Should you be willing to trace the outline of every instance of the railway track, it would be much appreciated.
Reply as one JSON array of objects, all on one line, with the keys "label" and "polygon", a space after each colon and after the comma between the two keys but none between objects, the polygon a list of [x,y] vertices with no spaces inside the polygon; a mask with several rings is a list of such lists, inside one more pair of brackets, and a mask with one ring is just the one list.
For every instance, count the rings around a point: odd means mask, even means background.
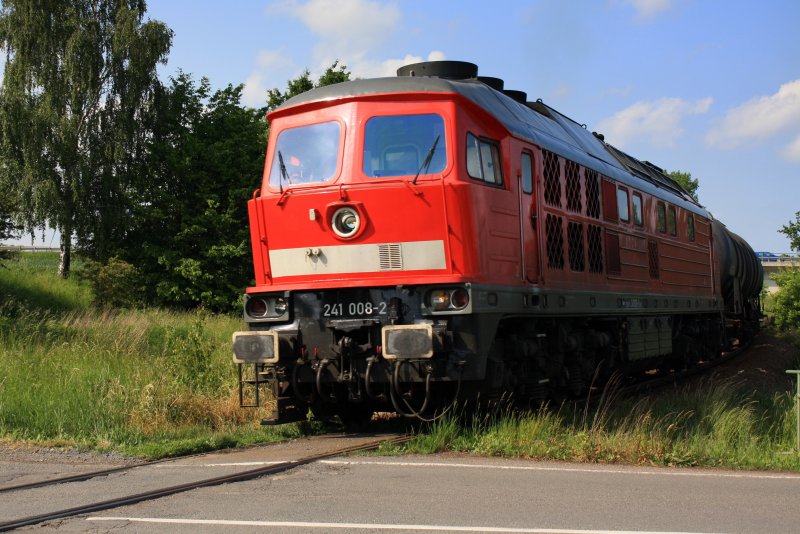
[{"label": "railway track", "polygon": [[[80,505],[14,519],[0,523],[0,532],[49,521],[91,513],[159,498],[199,488],[244,481],[279,473],[324,459],[360,451],[373,450],[386,443],[396,444],[403,443],[412,438],[408,435],[392,435],[369,439],[368,435],[364,441],[344,447],[335,447],[292,459],[224,475],[205,478],[185,483],[170,485],[108,499],[95,501]],[[168,460],[110,469],[5,488],[2,490],[4,502],[8,503],[12,495],[54,485],[85,481],[95,478],[169,463]],[[204,455],[193,455],[194,459]]]}]

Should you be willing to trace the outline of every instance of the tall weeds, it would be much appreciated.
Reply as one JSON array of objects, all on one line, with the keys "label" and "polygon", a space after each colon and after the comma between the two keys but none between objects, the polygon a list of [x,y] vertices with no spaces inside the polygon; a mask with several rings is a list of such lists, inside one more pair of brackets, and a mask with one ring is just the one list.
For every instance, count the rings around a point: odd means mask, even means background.
[{"label": "tall weeds", "polygon": [[592,406],[564,404],[557,408],[546,407],[532,413],[509,412],[499,417],[474,416],[466,419],[454,415],[427,426],[404,450],[412,452],[436,452],[449,450],[486,455],[554,460],[609,462],[671,466],[724,466],[732,468],[800,469],[800,453],[786,453],[794,448],[794,429],[793,394],[788,392],[759,395],[743,392],[736,382],[715,380],[711,378],[699,388],[677,388],[672,391],[633,399],[620,398],[616,386],[611,384],[598,403]]},{"label": "tall weeds", "polygon": [[[43,269],[38,256],[24,253],[20,264],[0,271],[0,437],[75,444],[90,447],[110,447],[140,454],[159,455],[212,447],[227,443],[262,441],[279,438],[281,434],[261,428],[259,423],[264,411],[239,409],[236,371],[230,359],[230,334],[243,326],[240,320],[201,312],[183,313],[155,310],[104,310],[91,307],[91,296],[80,282],[59,280]],[[279,432],[297,432],[292,427]]]}]

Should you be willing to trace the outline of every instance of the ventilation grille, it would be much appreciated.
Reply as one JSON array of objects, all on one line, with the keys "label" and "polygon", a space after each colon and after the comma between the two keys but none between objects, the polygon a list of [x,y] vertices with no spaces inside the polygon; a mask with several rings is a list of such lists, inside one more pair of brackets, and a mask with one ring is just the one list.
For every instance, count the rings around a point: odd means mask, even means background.
[{"label": "ventilation grille", "polygon": [[574,212],[580,213],[582,210],[582,206],[580,181],[579,170],[580,168],[578,164],[572,161],[567,160],[565,166],[566,188],[567,209]]},{"label": "ventilation grille", "polygon": [[558,157],[554,153],[544,150],[543,153],[543,169],[545,190],[544,192],[545,202],[549,205],[559,207],[561,206],[561,194],[560,175]]},{"label": "ventilation grille", "polygon": [[585,268],[585,263],[583,239],[583,225],[578,222],[568,222],[568,249],[570,268],[574,271],[582,272]]},{"label": "ventilation grille", "polygon": [[654,241],[649,241],[648,244],[649,270],[649,274],[651,279],[659,279],[659,270],[658,243]]},{"label": "ventilation grille", "polygon": [[548,252],[548,265],[550,268],[563,269],[564,265],[563,243],[562,224],[562,218],[548,214],[546,220],[547,254]]},{"label": "ventilation grille", "polygon": [[589,266],[589,271],[593,273],[603,273],[603,263],[601,231],[601,227],[594,225],[588,225],[588,244]]},{"label": "ventilation grille", "polygon": [[402,270],[403,268],[402,251],[400,244],[381,244],[379,247],[379,255],[380,271],[387,271]]},{"label": "ventilation grille", "polygon": [[600,204],[599,177],[597,172],[586,168],[585,177],[585,187],[587,215],[597,219],[600,217]]}]

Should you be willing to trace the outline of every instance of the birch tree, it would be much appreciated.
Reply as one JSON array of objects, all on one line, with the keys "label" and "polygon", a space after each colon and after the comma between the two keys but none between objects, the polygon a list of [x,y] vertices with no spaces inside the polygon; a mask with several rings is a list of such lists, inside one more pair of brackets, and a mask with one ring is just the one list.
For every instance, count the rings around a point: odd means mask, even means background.
[{"label": "birch tree", "polygon": [[0,11],[0,47],[6,55],[4,76],[0,90],[0,183],[14,194],[18,219],[26,231],[47,225],[57,228],[61,232],[59,275],[69,277],[72,238],[97,246],[110,235],[114,219],[125,213],[125,194],[148,136],[146,120],[153,92],[159,87],[155,67],[165,61],[171,45],[172,31],[159,21],[143,21],[146,8],[145,0],[2,0]]}]

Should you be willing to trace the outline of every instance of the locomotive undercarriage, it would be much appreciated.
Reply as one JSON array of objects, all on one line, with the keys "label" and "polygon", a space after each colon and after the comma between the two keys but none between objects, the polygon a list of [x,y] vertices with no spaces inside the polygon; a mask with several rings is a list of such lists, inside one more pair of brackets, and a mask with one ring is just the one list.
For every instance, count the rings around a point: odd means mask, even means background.
[{"label": "locomotive undercarriage", "polygon": [[[509,395],[523,406],[585,396],[590,390],[602,388],[615,374],[624,379],[639,380],[646,374],[661,373],[689,368],[699,363],[717,358],[724,346],[724,331],[719,314],[669,316],[635,316],[596,318],[518,318],[505,321],[500,325],[495,343],[488,360],[486,386],[490,388],[485,394],[491,399]],[[658,321],[665,326],[663,335],[654,334],[633,339],[631,324],[638,323],[652,330]]]},{"label": "locomotive undercarriage", "polygon": [[[239,384],[270,389],[275,402],[273,417],[265,422],[276,424],[307,419],[309,411],[318,419],[328,420],[337,416],[346,424],[367,421],[374,411],[390,411],[425,420],[441,415],[457,402],[512,400],[520,407],[584,396],[594,388],[601,388],[615,373],[632,379],[646,372],[680,370],[717,357],[726,345],[729,334],[720,312],[649,315],[632,313],[592,317],[544,316],[539,313],[502,314],[477,312],[434,316],[426,311],[425,289],[399,287],[388,289],[341,290],[334,295],[324,292],[294,293],[292,322],[278,325],[252,323],[250,328],[267,330],[277,337],[279,360],[273,363],[252,363]],[[401,338],[408,346],[392,355],[385,345],[385,327],[396,328],[400,325],[424,327],[429,332],[430,350],[413,346],[419,339]],[[331,302],[387,302],[384,312],[367,318],[331,314]]]}]

